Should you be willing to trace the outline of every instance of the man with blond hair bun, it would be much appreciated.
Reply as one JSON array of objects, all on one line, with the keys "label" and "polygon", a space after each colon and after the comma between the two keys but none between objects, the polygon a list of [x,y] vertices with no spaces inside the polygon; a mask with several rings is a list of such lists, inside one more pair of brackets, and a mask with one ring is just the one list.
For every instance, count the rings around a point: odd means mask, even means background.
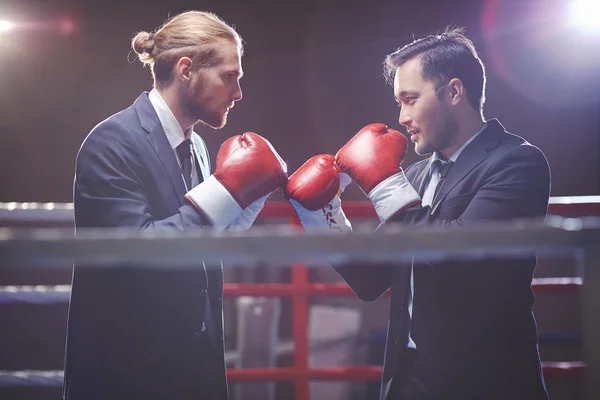
[{"label": "man with blond hair bun", "polygon": [[[140,32],[132,39],[132,47],[142,63],[150,68],[155,86],[150,92],[143,92],[130,107],[111,116],[94,127],[83,143],[77,156],[74,186],[75,228],[106,227],[128,227],[142,231],[184,231],[197,228],[211,229],[220,232],[229,229],[243,230],[250,227],[270,194],[287,182],[286,166],[267,139],[251,131],[226,139],[218,152],[215,172],[211,175],[209,156],[204,141],[192,128],[199,122],[215,129],[223,128],[233,104],[243,98],[241,88],[243,43],[237,32],[217,16],[206,12],[191,11],[177,15],[153,32]],[[131,268],[125,264],[109,269],[91,265],[75,265],[69,313],[63,398],[67,400],[118,399],[227,399],[222,320],[222,266],[208,267],[198,259],[198,268],[188,270]]]}]

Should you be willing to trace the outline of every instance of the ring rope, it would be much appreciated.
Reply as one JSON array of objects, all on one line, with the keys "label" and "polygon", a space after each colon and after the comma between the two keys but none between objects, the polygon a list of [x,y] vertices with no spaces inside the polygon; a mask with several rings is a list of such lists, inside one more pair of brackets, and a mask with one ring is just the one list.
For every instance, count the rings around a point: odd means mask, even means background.
[{"label": "ring rope", "polygon": [[[11,285],[9,286],[0,286],[0,304],[19,303],[44,304],[54,304],[68,302],[70,298],[71,289],[71,285],[56,285],[52,286],[46,285]],[[557,278],[533,278],[532,285],[534,291],[550,290],[555,291],[566,291],[579,290],[583,283],[582,278],[562,277]],[[263,288],[268,293],[269,286],[267,283]],[[244,285],[236,284],[234,287],[237,289]],[[228,284],[225,284],[225,293],[229,289]]]},{"label": "ring rope", "polygon": [[187,232],[139,232],[132,229],[100,229],[78,230],[76,237],[72,230],[48,229],[32,229],[24,230],[0,228],[0,255],[4,260],[4,268],[20,268],[33,262],[39,267],[64,268],[65,263],[73,262],[106,268],[122,267],[124,262],[136,267],[167,269],[178,268],[199,268],[198,259],[217,266],[222,262],[230,264],[244,264],[250,267],[267,264],[280,267],[294,262],[319,263],[322,268],[325,263],[339,264],[349,262],[393,262],[411,260],[413,256],[424,257],[431,261],[455,256],[480,258],[495,255],[509,257],[534,252],[541,254],[572,254],[581,250],[597,250],[600,239],[600,217],[571,218],[551,217],[545,220],[518,220],[497,222],[481,225],[448,228],[428,227],[411,228],[398,224],[387,225],[387,229],[373,232],[371,227],[358,226],[355,232],[329,232],[307,233],[290,226],[261,226],[247,232],[224,232],[220,234],[211,231],[195,230]]},{"label": "ring rope", "polygon": [[[0,370],[0,387],[29,386],[44,386],[61,387],[63,383],[63,371],[59,370],[47,371],[28,370],[12,371]],[[316,380],[381,380],[381,367],[375,366],[364,366],[362,367],[348,367],[316,368],[310,370],[309,377]],[[295,374],[291,368],[265,368],[235,369],[227,368],[228,379],[233,382],[250,381],[293,381]],[[578,361],[570,362],[542,362],[543,373],[546,378],[583,378],[587,367],[586,363]]]}]

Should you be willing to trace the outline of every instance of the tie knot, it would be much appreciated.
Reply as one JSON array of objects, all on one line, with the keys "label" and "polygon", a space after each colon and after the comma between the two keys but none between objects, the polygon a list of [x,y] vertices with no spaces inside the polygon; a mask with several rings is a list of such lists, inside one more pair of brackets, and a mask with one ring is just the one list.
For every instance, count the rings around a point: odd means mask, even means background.
[{"label": "tie knot", "polygon": [[190,139],[185,139],[181,144],[177,146],[177,152],[180,158],[183,159],[191,156],[191,143]]},{"label": "tie knot", "polygon": [[445,179],[453,163],[452,161],[448,161],[436,160],[438,169],[440,174],[440,179]]}]

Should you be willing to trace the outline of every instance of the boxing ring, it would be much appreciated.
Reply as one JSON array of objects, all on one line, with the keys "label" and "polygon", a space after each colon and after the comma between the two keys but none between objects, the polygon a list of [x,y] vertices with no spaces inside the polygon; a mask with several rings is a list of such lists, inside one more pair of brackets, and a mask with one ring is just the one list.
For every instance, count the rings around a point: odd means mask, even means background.
[{"label": "boxing ring", "polygon": [[[290,268],[290,283],[224,284],[224,298],[254,296],[291,299],[293,326],[293,365],[289,367],[240,369],[227,368],[229,382],[250,382],[283,381],[294,382],[295,400],[308,400],[310,381],[378,381],[381,377],[381,366],[358,366],[309,368],[308,352],[309,299],[315,297],[354,297],[353,293],[345,283],[310,282],[308,270],[330,263],[407,260],[415,256],[442,258],[456,255],[476,257],[491,254],[520,254],[533,251],[539,254],[569,254],[576,258],[586,271],[583,277],[561,278],[535,278],[532,284],[534,292],[581,292],[581,302],[583,342],[585,360],[568,362],[542,362],[545,378],[567,377],[583,381],[586,399],[600,399],[600,217],[600,197],[556,197],[551,199],[548,218],[544,221],[511,221],[476,227],[452,229],[415,228],[395,226],[384,232],[358,225],[353,233],[322,233],[309,235],[299,228],[299,223],[288,203],[269,203],[259,216],[259,220],[288,220],[287,224],[258,226],[247,232],[227,232],[218,235],[210,232],[192,231],[184,233],[139,233],[121,229],[94,231],[80,230],[76,238],[67,226],[72,223],[72,204],[0,203],[0,226],[17,226],[12,228],[0,228],[0,268],[26,264],[52,269],[75,261],[100,262],[108,268],[121,262],[151,268],[160,268],[165,265],[191,269],[200,260],[253,267],[266,264],[269,268]],[[43,304],[69,301],[70,285],[34,286],[0,286],[0,303],[21,302]],[[25,371],[0,371],[0,387],[19,386],[62,386],[62,371]],[[350,220],[377,218],[371,204],[366,202],[344,202],[343,209]],[[45,224],[64,228],[45,229]]]}]

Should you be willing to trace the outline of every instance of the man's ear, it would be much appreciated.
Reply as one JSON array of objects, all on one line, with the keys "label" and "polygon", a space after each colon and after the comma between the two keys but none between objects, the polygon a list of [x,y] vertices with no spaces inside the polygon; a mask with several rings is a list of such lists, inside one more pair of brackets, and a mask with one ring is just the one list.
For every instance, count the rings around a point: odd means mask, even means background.
[{"label": "man's ear", "polygon": [[181,80],[187,80],[191,79],[191,75],[192,61],[189,57],[181,57],[175,65],[174,70],[174,74],[176,79]]},{"label": "man's ear", "polygon": [[461,99],[463,99],[466,95],[465,91],[463,84],[461,80],[457,78],[454,78],[447,84],[449,100],[452,105],[455,105],[459,103]]}]

